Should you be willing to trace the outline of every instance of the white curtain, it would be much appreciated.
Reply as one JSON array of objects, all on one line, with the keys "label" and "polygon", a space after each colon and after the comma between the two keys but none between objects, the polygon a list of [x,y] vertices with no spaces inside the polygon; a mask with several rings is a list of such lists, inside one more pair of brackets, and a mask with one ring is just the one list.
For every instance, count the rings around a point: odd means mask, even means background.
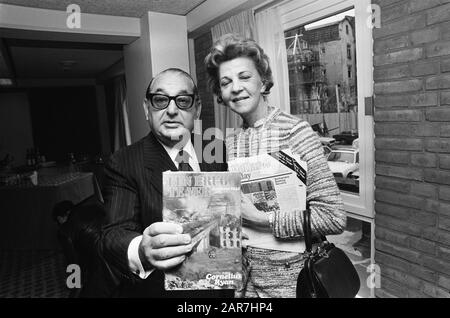
[{"label": "white curtain", "polygon": [[[252,10],[246,10],[212,27],[211,31],[213,43],[221,36],[225,34],[232,33],[238,34],[247,38],[255,38],[255,25],[254,16]],[[214,102],[215,122],[216,128],[218,128],[225,133],[227,128],[239,128],[242,124],[242,119],[228,107],[217,103],[216,96],[214,96]]]},{"label": "white curtain", "polygon": [[114,105],[114,151],[131,144],[130,132],[129,128],[128,115],[127,105],[126,90],[126,84],[124,76],[120,76],[114,79],[115,102]]},{"label": "white curtain", "polygon": [[255,14],[256,26],[256,37],[255,39],[269,57],[271,69],[272,69],[274,84],[268,96],[268,101],[269,105],[280,108],[283,111],[290,113],[289,82],[286,49],[283,30],[281,24],[278,7],[271,7]]}]

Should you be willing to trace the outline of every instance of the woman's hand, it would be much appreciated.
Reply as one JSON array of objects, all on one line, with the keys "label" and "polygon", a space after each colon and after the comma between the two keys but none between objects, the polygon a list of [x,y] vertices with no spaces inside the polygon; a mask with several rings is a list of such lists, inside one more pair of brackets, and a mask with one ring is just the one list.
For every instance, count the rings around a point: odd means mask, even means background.
[{"label": "woman's hand", "polygon": [[261,230],[270,231],[269,219],[267,213],[261,211],[257,209],[251,201],[245,194],[241,192],[241,208],[243,221],[243,225],[252,228]]}]

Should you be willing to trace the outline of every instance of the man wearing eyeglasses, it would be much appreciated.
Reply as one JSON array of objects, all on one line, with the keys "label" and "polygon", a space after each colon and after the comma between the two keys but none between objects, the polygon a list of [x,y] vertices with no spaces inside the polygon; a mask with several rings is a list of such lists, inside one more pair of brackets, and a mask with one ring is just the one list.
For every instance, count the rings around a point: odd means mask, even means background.
[{"label": "man wearing eyeglasses", "polygon": [[[209,164],[201,160],[202,151],[196,152],[192,143],[191,133],[194,128],[194,121],[200,117],[201,105],[196,86],[189,74],[179,69],[167,69],[153,78],[147,89],[144,104],[144,111],[151,130],[148,135],[136,143],[112,155],[106,170],[105,202],[109,218],[102,234],[101,246],[106,263],[114,274],[115,281],[120,287],[113,296],[148,297],[191,297],[196,295],[192,293],[172,292],[165,292],[163,284],[164,278],[163,271],[181,264],[192,248],[190,235],[182,233],[182,227],[173,223],[162,222],[162,172],[167,170],[204,171],[226,171],[225,154],[221,155],[222,161]],[[233,291],[199,292],[199,297],[232,297]],[[223,145],[215,149],[224,149]]]}]

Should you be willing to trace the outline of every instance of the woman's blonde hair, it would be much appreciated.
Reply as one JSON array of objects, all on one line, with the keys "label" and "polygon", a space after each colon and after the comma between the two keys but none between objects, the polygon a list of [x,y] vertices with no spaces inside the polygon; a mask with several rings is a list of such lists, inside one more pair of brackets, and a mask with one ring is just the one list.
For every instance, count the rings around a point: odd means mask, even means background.
[{"label": "woman's blonde hair", "polygon": [[253,61],[258,72],[265,86],[264,95],[268,95],[273,84],[272,72],[269,63],[269,59],[260,46],[253,40],[249,38],[245,38],[239,35],[233,34],[225,34],[215,42],[210,52],[205,59],[205,63],[208,75],[208,83],[212,92],[218,96],[218,101],[221,102],[221,93],[219,79],[219,67],[222,62],[228,61],[240,57],[248,57]]}]

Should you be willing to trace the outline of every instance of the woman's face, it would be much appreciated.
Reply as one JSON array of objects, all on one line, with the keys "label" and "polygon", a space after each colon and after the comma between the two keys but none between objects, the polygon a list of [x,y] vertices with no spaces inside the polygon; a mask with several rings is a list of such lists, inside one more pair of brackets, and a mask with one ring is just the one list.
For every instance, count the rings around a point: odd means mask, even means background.
[{"label": "woman's face", "polygon": [[261,118],[257,114],[263,114],[263,107],[259,107],[263,100],[262,92],[266,89],[252,59],[245,57],[239,57],[225,62],[222,62],[219,66],[219,83],[224,104],[243,117],[247,121],[253,122]]}]

